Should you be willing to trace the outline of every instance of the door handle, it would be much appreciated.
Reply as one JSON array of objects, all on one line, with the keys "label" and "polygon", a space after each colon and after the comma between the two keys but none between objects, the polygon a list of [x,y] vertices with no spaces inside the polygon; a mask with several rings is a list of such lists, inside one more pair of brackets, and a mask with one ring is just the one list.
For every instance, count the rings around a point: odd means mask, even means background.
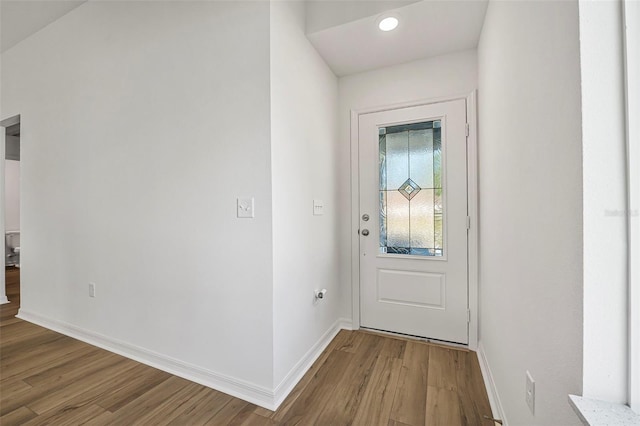
[{"label": "door handle", "polygon": [[368,236],[369,234],[369,230],[367,229],[363,229],[361,232],[362,235],[364,236]]}]

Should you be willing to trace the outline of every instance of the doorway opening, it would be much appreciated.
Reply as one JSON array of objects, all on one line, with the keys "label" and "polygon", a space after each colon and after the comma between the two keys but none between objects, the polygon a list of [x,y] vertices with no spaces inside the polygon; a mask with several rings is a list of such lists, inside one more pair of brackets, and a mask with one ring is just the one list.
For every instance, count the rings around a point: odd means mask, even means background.
[{"label": "doorway opening", "polygon": [[21,249],[20,236],[21,232],[20,219],[20,117],[16,116],[0,122],[4,144],[0,148],[3,152],[2,167],[2,176],[3,180],[2,189],[2,219],[1,223],[4,233],[4,249],[5,269],[0,296],[5,301],[11,303],[3,304],[1,314],[2,320],[14,317],[20,305],[20,257]]}]

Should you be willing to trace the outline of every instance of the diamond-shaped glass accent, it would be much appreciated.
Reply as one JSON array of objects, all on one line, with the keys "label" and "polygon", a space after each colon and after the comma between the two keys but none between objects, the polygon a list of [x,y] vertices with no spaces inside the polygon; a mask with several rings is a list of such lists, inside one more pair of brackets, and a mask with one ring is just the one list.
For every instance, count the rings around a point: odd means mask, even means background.
[{"label": "diamond-shaped glass accent", "polygon": [[410,200],[416,195],[420,192],[421,188],[411,179],[407,179],[397,190],[408,200]]}]

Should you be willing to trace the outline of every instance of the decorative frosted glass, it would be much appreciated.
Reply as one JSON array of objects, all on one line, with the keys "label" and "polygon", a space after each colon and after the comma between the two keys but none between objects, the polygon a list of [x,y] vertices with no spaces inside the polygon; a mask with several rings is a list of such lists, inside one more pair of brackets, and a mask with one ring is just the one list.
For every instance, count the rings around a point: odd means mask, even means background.
[{"label": "decorative frosted glass", "polygon": [[434,129],[433,136],[433,171],[434,181],[433,188],[442,188],[441,175],[442,171],[441,162],[441,132],[440,128]]},{"label": "decorative frosted glass", "polygon": [[425,129],[421,130],[409,131],[409,147],[411,178],[422,188],[433,188],[433,129]]},{"label": "decorative frosted glass", "polygon": [[411,247],[419,247],[421,248],[434,247],[434,202],[433,189],[424,189],[417,196],[413,198],[410,206],[411,226],[411,240],[410,238]]},{"label": "decorative frosted glass", "polygon": [[384,129],[379,129],[379,163],[380,167],[379,169],[380,185],[379,187],[381,191],[386,187],[387,178],[386,171],[387,170],[386,165],[386,134],[384,133]]},{"label": "decorative frosted glass", "polygon": [[435,246],[436,252],[441,253],[438,255],[442,255],[443,243],[442,219],[442,214],[437,214],[434,216],[435,234]]},{"label": "decorative frosted glass", "polygon": [[442,249],[443,247],[442,218],[443,214],[442,197],[442,188],[434,189],[434,235],[435,241],[434,247],[437,249]]},{"label": "decorative frosted glass", "polygon": [[397,190],[408,200],[410,200],[418,194],[422,189],[411,179],[407,179]]},{"label": "decorative frosted glass", "polygon": [[443,204],[441,146],[441,122],[437,120],[428,122],[379,128],[380,232],[380,249],[381,253],[406,254],[428,256],[442,256],[444,251],[443,242]]},{"label": "decorative frosted glass", "polygon": [[387,218],[387,245],[393,247],[409,247],[410,227],[409,221],[410,215],[410,208],[409,201],[402,194],[397,191],[387,191],[386,220]]},{"label": "decorative frosted glass", "polygon": [[409,152],[408,135],[405,131],[404,133],[395,133],[386,135],[386,185],[395,189],[399,188],[401,184],[405,182],[409,176]]},{"label": "decorative frosted glass", "polygon": [[387,236],[386,225],[387,221],[386,218],[386,214],[387,196],[386,191],[380,191],[380,207],[379,205],[380,213],[380,231],[379,236],[380,234],[380,247],[387,247]]}]

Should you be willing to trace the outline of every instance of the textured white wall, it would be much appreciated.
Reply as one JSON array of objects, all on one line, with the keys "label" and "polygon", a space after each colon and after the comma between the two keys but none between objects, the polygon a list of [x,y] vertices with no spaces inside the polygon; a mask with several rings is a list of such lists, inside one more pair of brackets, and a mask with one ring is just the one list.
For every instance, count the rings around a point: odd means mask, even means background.
[{"label": "textured white wall", "polygon": [[[580,67],[577,2],[510,2],[496,1],[489,4],[478,50],[479,67],[480,273],[480,337],[509,425],[580,425],[579,421],[567,402],[567,394],[580,394],[582,382],[582,155],[580,96]],[[536,416],[531,414],[525,402],[525,370],[530,371],[536,382]]]},{"label": "textured white wall", "polygon": [[461,52],[408,63],[363,73],[346,76],[339,79],[339,140],[338,189],[340,193],[340,202],[342,213],[340,220],[340,240],[341,255],[340,281],[346,283],[342,289],[343,311],[348,318],[352,316],[351,273],[352,269],[351,258],[351,194],[350,111],[373,107],[459,95],[467,95],[477,88],[477,55],[475,50]]},{"label": "textured white wall", "polygon": [[621,2],[579,1],[582,102],[584,225],[584,372],[583,396],[623,403],[627,403],[627,315],[626,200],[626,158],[622,13]]},{"label": "textured white wall", "polygon": [[13,160],[5,160],[5,229],[9,231],[20,230],[20,162]]},{"label": "textured white wall", "polygon": [[640,168],[636,165],[640,164],[640,121],[634,118],[640,116],[640,2],[633,0],[624,0],[625,25],[626,29],[625,36],[627,99],[628,154],[627,158],[629,201],[630,216],[629,221],[629,247],[630,269],[629,273],[630,287],[629,297],[632,307],[629,317],[629,355],[630,359],[628,376],[630,380],[629,393],[629,404],[634,411],[640,414],[640,262],[636,261],[640,258]]},{"label": "textured white wall", "polygon": [[[88,2],[2,54],[2,117],[22,114],[22,309],[168,356],[214,372],[270,389],[273,381],[272,314],[272,271],[269,64],[269,4],[261,2]],[[256,219],[236,219],[236,196],[255,196]],[[97,298],[88,298],[88,282],[96,282]]]},{"label": "textured white wall", "polygon": [[[338,219],[346,214],[338,205],[337,170],[337,79],[304,35],[304,4],[300,2],[272,2],[271,7],[271,109],[273,220],[274,291],[274,386],[278,386],[295,365],[330,328],[340,317],[339,246],[340,240],[337,230]],[[313,198],[324,201],[324,216],[313,216]],[[328,289],[327,298],[320,302],[314,302],[314,289]]]}]

